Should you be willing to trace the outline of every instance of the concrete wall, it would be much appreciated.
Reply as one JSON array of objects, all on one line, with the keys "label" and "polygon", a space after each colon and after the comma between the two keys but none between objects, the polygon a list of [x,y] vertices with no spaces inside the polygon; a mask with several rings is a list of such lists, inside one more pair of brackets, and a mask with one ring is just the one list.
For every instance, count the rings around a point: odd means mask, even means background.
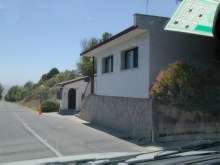
[{"label": "concrete wall", "polygon": [[83,105],[80,113],[80,117],[90,122],[104,127],[109,128],[133,138],[147,138],[150,142],[151,138],[152,118],[151,119],[152,114],[151,109],[151,101],[147,99],[128,98],[118,97],[98,96],[94,95],[90,95],[86,100],[85,104]]},{"label": "concrete wall", "polygon": [[214,55],[220,51],[219,47],[220,43],[212,38],[182,33],[166,31],[164,29],[169,19],[164,17],[149,16],[137,14],[135,17],[135,22],[140,28],[144,28],[149,29],[150,33],[150,84],[153,84],[157,76],[160,71],[167,68],[169,64],[176,62],[177,60],[181,60],[190,63],[204,67],[216,67],[214,62]]},{"label": "concrete wall", "polygon": [[86,100],[82,107],[80,113],[80,117],[85,120],[97,126],[101,126],[102,128],[106,128],[127,137],[138,139],[144,139],[149,142],[153,140],[157,142],[172,141],[178,141],[201,140],[215,140],[220,138],[220,117],[219,113],[215,114],[206,113],[199,111],[191,111],[181,110],[171,106],[167,105],[162,105],[158,103],[153,103],[148,99],[128,98],[104,96],[90,95]]},{"label": "concrete wall", "polygon": [[[127,97],[142,98],[148,98],[149,96],[149,39],[149,34],[145,33],[134,38],[130,40],[126,41],[111,48],[109,48],[97,54],[96,53],[97,65],[97,88],[95,93],[98,95],[111,96]],[[138,68],[126,70],[121,70],[121,52],[128,49],[135,47],[139,47],[139,63]],[[114,58],[114,64],[112,73],[102,73],[102,58],[113,54]]]},{"label": "concrete wall", "polygon": [[[195,65],[204,68],[209,69],[213,69],[213,73],[220,69],[219,64],[220,63],[216,63],[214,56],[219,55],[219,47],[220,43],[213,38],[183,33],[173,32],[163,30],[169,19],[163,17],[149,16],[137,14],[135,17],[135,24],[144,29],[149,29],[150,37],[150,83],[151,85],[155,82],[156,78],[160,71],[167,68],[169,64],[175,63],[178,59]],[[153,121],[155,136],[157,141],[166,141],[187,140],[220,138],[220,120],[212,115],[200,112],[195,112],[183,111],[170,106],[158,105],[158,103],[153,103]]]},{"label": "concrete wall", "polygon": [[192,112],[178,109],[174,107],[166,105],[162,105],[156,104],[157,105],[153,105],[155,137],[156,137],[157,141],[168,141],[189,140],[212,139],[219,139],[220,137],[220,118],[219,114],[212,114],[199,111],[194,111]]}]

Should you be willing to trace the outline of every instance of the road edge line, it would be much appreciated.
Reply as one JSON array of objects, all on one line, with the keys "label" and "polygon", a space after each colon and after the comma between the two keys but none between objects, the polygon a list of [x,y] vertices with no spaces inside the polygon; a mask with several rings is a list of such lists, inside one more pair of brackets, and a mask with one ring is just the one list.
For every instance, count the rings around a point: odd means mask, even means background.
[{"label": "road edge line", "polygon": [[35,138],[45,146],[51,151],[58,157],[62,157],[63,155],[61,153],[48,143],[39,135],[22,119],[16,112],[15,114],[16,118],[19,120],[26,130],[32,134]]}]

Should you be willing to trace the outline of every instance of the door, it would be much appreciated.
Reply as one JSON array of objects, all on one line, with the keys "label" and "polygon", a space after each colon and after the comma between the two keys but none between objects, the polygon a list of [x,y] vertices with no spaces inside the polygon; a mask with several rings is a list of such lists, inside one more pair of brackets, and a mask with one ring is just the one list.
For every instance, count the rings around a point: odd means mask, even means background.
[{"label": "door", "polygon": [[68,93],[68,109],[76,109],[76,90],[74,89],[70,89]]}]

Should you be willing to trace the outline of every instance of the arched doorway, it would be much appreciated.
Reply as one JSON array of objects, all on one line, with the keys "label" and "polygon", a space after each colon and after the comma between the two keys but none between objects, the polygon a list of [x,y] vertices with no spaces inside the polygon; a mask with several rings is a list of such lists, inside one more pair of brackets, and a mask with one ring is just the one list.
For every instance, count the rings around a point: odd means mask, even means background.
[{"label": "arched doorway", "polygon": [[69,90],[68,95],[68,109],[76,109],[76,90],[72,88],[72,89]]}]

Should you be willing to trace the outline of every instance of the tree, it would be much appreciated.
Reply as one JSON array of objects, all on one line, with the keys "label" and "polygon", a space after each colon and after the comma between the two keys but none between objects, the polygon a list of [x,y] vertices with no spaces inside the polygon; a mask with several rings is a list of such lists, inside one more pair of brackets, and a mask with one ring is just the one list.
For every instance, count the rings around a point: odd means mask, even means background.
[{"label": "tree", "polygon": [[67,70],[63,71],[65,72],[61,72],[56,76],[57,82],[58,83],[59,83],[63,81],[67,81],[73,79],[75,79],[77,75],[77,73],[73,70],[71,71]]},{"label": "tree", "polygon": [[88,57],[82,57],[80,63],[77,64],[77,65],[79,69],[81,74],[85,76],[91,76],[93,72],[93,68],[92,59]]},{"label": "tree", "polygon": [[98,41],[100,40],[94,37],[88,40],[86,39],[82,40],[81,44],[82,50],[82,52],[90,49],[94,47],[98,44],[99,44],[100,41]]},{"label": "tree", "polygon": [[56,97],[56,89],[55,85],[58,83],[65,81],[67,81],[73,79],[77,76],[77,74],[76,72],[72,70],[72,71],[67,70],[63,72],[59,72],[58,69],[54,68],[47,73],[43,75],[42,75],[41,79],[38,83],[34,84],[34,83],[30,81],[24,84],[23,88],[22,86],[24,93],[24,101],[36,100],[40,98],[42,99],[40,100],[53,99]]},{"label": "tree", "polygon": [[[85,39],[81,42],[82,52],[83,52],[90,49],[94,47],[98,44],[105,41],[111,37],[112,37],[112,34],[107,32],[105,32],[104,34],[103,32],[101,39],[95,38],[94,37],[90,39],[89,40]],[[91,58],[87,57],[82,57],[79,63],[77,64],[78,68],[78,69],[82,75],[89,76],[93,73],[93,66]],[[96,71],[96,66],[95,68],[95,73]]]},{"label": "tree", "polygon": [[2,99],[3,89],[3,87],[0,83],[0,101]]},{"label": "tree", "polygon": [[47,73],[42,75],[41,79],[40,79],[39,83],[42,83],[52,78],[58,74],[60,73],[58,69],[57,68],[53,68]]},{"label": "tree", "polygon": [[[78,68],[81,74],[85,76],[91,76],[91,75],[93,72],[93,66],[92,61],[90,57],[82,57],[80,61],[77,65]],[[100,40],[96,38],[95,39],[94,37],[89,40],[85,39],[81,42],[82,52],[90,49],[94,47],[98,44],[99,44]]]},{"label": "tree", "polygon": [[12,86],[7,93],[5,97],[6,102],[7,101],[13,102],[22,101],[20,100],[24,99],[25,93],[24,89],[22,87],[16,86]]},{"label": "tree", "polygon": [[25,84],[23,88],[24,90],[24,94],[25,100],[30,100],[32,96],[32,92],[34,87],[34,83],[30,81],[29,81],[26,83]]},{"label": "tree", "polygon": [[49,79],[60,73],[58,69],[57,68],[53,68],[48,72],[47,77],[47,79]]},{"label": "tree", "polygon": [[34,85],[34,83],[30,81],[29,81],[25,83],[24,88],[27,89],[32,89]]},{"label": "tree", "polygon": [[46,81],[47,79],[47,74],[43,74],[40,80],[40,82]]},{"label": "tree", "polygon": [[107,40],[112,37],[112,34],[107,32],[105,32],[102,34],[102,38],[101,41],[103,42]]},{"label": "tree", "polygon": [[37,94],[38,97],[41,102],[47,100],[49,97],[49,88],[44,86],[45,85],[41,85],[38,89]]},{"label": "tree", "polygon": [[66,70],[67,71],[61,72],[58,74],[47,80],[42,83],[44,85],[50,88],[55,86],[56,84],[61,82],[64,81],[70,80],[75,78],[76,77],[76,73],[74,71],[70,71]]},{"label": "tree", "polygon": [[[213,80],[214,80],[209,71],[203,69],[187,63],[180,61],[175,62],[177,63],[172,64],[165,70],[161,71],[157,77],[155,82],[151,90],[151,95],[154,100],[164,104],[169,104],[177,107],[186,109],[190,110],[195,109],[201,109],[199,110],[205,109],[207,105],[211,110],[210,105],[217,104],[216,97],[218,100],[218,94],[214,92],[212,88],[215,89]],[[212,102],[211,104],[207,104],[208,102]]]}]

